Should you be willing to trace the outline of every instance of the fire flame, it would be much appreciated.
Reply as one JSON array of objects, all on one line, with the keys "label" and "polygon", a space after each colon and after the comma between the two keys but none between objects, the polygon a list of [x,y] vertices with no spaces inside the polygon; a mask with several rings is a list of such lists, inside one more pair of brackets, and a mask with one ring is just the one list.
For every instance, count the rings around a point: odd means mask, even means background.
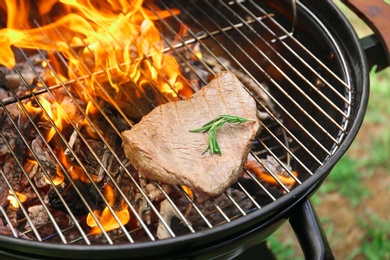
[{"label": "fire flame", "polygon": [[[16,65],[13,47],[26,49],[43,50],[48,55],[41,64],[51,76],[43,82],[38,82],[37,86],[60,84],[73,80],[78,83],[75,87],[79,98],[87,104],[84,111],[87,115],[98,112],[96,108],[90,101],[90,97],[97,97],[109,103],[113,99],[119,102],[128,103],[128,96],[122,93],[130,93],[132,98],[141,98],[146,88],[156,88],[170,100],[177,100],[179,95],[185,98],[191,95],[192,91],[180,71],[178,63],[173,56],[163,52],[164,45],[154,21],[179,14],[179,10],[160,11],[151,3],[154,11],[144,8],[143,0],[119,0],[101,1],[79,0],[6,0],[0,3],[0,7],[7,15],[7,27],[0,30],[1,49],[0,64],[11,69]],[[40,94],[36,100],[27,102],[25,107],[34,115],[41,114],[42,108],[46,111],[41,116],[47,121],[51,120],[54,124],[48,131],[45,138],[49,142],[73,120],[83,126],[86,120],[73,110],[74,106],[67,99],[54,100],[50,95]],[[90,181],[82,170],[67,157],[61,149],[53,148],[59,159],[73,179],[79,179],[85,182]],[[107,206],[103,211],[94,211],[94,214],[105,230],[112,230],[120,226]],[[120,210],[113,210],[123,225],[129,222],[130,216],[127,205],[122,200]],[[101,233],[100,228],[90,213],[87,217],[87,223],[92,229],[92,233]],[[109,204],[112,208],[115,203],[114,193],[108,184],[104,191]],[[52,181],[57,185],[63,182],[64,176],[58,166],[57,175]],[[15,195],[11,194],[9,198],[14,205]],[[18,198],[22,202],[22,195],[17,193]],[[187,193],[192,196],[190,189]]]},{"label": "fire flame", "polygon": [[[164,93],[175,96],[184,86],[179,67],[175,59],[162,52],[164,46],[153,20],[171,15],[166,11],[160,11],[157,16],[151,11],[142,7],[143,0],[131,1],[109,1],[97,4],[87,0],[65,0],[37,1],[36,6],[28,1],[16,1],[6,0],[7,28],[0,30],[0,39],[2,39],[2,54],[0,58],[0,64],[12,68],[16,63],[11,46],[44,50],[50,52],[60,52],[69,61],[68,72],[63,74],[71,79],[87,76],[87,91],[96,94],[101,92],[96,86],[101,83],[102,75],[93,74],[93,77],[89,77],[92,73],[100,71],[104,73],[112,89],[117,93],[124,83],[131,81],[136,82],[138,86],[145,87],[145,83],[152,81]],[[38,8],[39,14],[55,13],[54,7],[62,8],[64,15],[40,27],[33,27],[29,22],[29,14],[33,7]],[[82,49],[81,54],[75,51],[77,48]],[[172,10],[173,14],[178,14],[179,10]]]},{"label": "fire flame", "polygon": [[9,196],[7,198],[12,206],[15,208],[19,208],[20,206],[18,201],[15,196],[16,193],[16,195],[21,203],[27,201],[27,196],[19,192],[15,191],[15,194],[10,190],[9,191]]},{"label": "fire flame", "polygon": [[[108,231],[119,228],[119,224],[107,206],[102,211],[94,210],[94,214],[97,219],[103,227],[105,231]],[[114,210],[115,214],[123,225],[127,224],[130,220],[130,214],[128,210],[128,206],[122,200],[121,206],[121,210]],[[93,217],[90,212],[87,217],[86,223],[92,228],[91,234],[98,234],[102,232],[100,228]],[[113,189],[110,185],[106,185],[104,191],[107,200],[110,206],[113,206],[115,202],[115,197]]]}]

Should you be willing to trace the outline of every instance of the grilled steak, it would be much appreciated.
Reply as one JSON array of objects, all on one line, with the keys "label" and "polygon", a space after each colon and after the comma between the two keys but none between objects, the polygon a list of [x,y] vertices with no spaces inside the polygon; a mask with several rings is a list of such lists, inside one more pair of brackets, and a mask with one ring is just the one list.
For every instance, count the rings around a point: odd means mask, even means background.
[{"label": "grilled steak", "polygon": [[[142,118],[140,122],[131,129],[123,132],[123,144],[126,155],[135,168],[149,179],[176,185],[186,185],[193,191],[199,201],[220,195],[231,185],[236,182],[241,173],[243,165],[252,146],[254,140],[260,128],[255,101],[243,87],[239,80],[231,72],[222,72],[206,86],[186,100],[168,103],[161,105]],[[212,154],[208,151],[203,153],[208,145],[208,133],[192,133],[188,130],[197,128],[223,114],[234,115],[256,120],[246,122],[238,125],[234,124],[225,124],[217,132],[217,139],[223,155]]]}]

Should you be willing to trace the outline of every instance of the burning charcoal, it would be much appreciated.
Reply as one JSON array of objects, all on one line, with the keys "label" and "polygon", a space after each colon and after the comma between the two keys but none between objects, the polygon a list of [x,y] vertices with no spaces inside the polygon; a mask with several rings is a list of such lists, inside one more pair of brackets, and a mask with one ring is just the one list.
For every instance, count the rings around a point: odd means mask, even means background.
[{"label": "burning charcoal", "polygon": [[[3,221],[0,217],[0,235],[6,235],[11,236],[13,235],[10,227],[8,226],[10,225],[4,225]],[[30,240],[30,238],[23,233],[17,230],[15,230],[17,236],[24,239]]]},{"label": "burning charcoal", "polygon": [[22,173],[20,168],[18,164],[16,163],[15,158],[12,154],[8,154],[10,155],[6,156],[5,162],[3,166],[3,171],[7,178],[10,182],[12,187],[17,191],[21,191],[21,175]]},{"label": "burning charcoal", "polygon": [[130,129],[130,127],[126,120],[125,120],[120,116],[116,115],[119,113],[113,111],[115,111],[115,108],[110,106],[106,105],[103,109],[106,114],[110,120],[120,132]]},{"label": "burning charcoal", "polygon": [[[101,169],[101,165],[95,157],[95,155],[102,160],[107,160],[109,159],[104,157],[107,151],[104,146],[104,142],[92,139],[87,139],[86,141],[91,149],[89,149],[85,143],[79,138],[75,138],[73,150],[81,161],[88,172],[90,174],[98,177],[98,183],[103,179],[102,173],[100,173]],[[104,165],[104,167],[108,167],[110,165]],[[94,155],[92,152],[92,151],[96,154]]]},{"label": "burning charcoal", "polygon": [[[15,104],[10,104],[12,105],[7,106],[7,111],[8,111],[11,118],[9,117],[2,107],[0,107],[0,131],[2,131],[2,135],[0,137],[0,157],[10,152],[6,142],[7,141],[9,146],[14,152],[16,145],[18,135],[13,125],[11,120],[12,120],[16,121],[20,116],[20,111]],[[6,140],[2,139],[5,138]]]},{"label": "burning charcoal", "polygon": [[105,173],[105,169],[109,171],[110,173],[110,175],[115,176],[116,174],[110,172],[111,167],[114,162],[114,158],[110,151],[108,149],[104,149],[104,153],[101,160],[103,165],[103,166],[100,167],[97,175],[98,179],[96,180],[99,182],[104,179]]},{"label": "burning charcoal", "polygon": [[[136,194],[138,195],[137,198],[139,215],[143,217],[148,225],[151,223],[150,207],[143,195],[140,193]],[[145,188],[147,184],[147,179],[141,174],[139,174],[139,182],[142,189],[145,190]]]},{"label": "burning charcoal", "polygon": [[[128,175],[123,172],[125,170],[120,170],[120,174],[118,174],[115,181],[119,187],[120,189],[129,200],[132,205],[135,205],[136,198],[140,195],[137,195],[139,192],[137,188],[135,186],[133,182]],[[109,180],[108,184],[110,182]]]},{"label": "burning charcoal", "polygon": [[6,212],[12,226],[15,227],[18,225],[18,212],[19,208],[15,207],[11,204],[8,205]]},{"label": "burning charcoal", "polygon": [[279,181],[285,185],[288,189],[292,189],[292,188],[296,183],[295,179],[290,175],[287,171],[291,172],[296,178],[297,174],[295,171],[291,171],[291,167],[286,165],[281,165],[275,158],[271,156],[267,156],[266,159],[260,159],[263,165],[258,162],[250,153],[247,160],[244,166],[244,168],[250,171],[262,182],[271,185],[273,185],[279,188],[279,183],[266,171],[265,167],[277,177]]},{"label": "burning charcoal", "polygon": [[56,177],[56,162],[53,156],[45,145],[40,137],[36,137],[32,142],[31,145],[32,149],[39,161],[43,166],[46,170],[47,169],[50,176]]},{"label": "burning charcoal", "polygon": [[[13,73],[7,74],[5,77],[8,83],[9,87],[16,89],[24,84],[19,75],[14,72]],[[25,80],[29,85],[33,85],[37,78],[35,73],[32,71],[24,71],[26,72],[22,72],[22,75]]]},{"label": "burning charcoal", "polygon": [[[75,130],[74,130],[71,135],[69,139],[68,144],[70,147],[70,148],[74,148],[73,147],[78,136],[78,132]],[[66,148],[66,151],[65,149],[64,154],[72,159],[73,159],[72,157],[71,150],[68,148]]]},{"label": "burning charcoal", "polygon": [[4,225],[3,221],[0,217],[0,235],[12,235],[12,233],[10,227],[8,225]]},{"label": "burning charcoal", "polygon": [[[44,207],[41,205],[36,205],[28,208],[28,215],[31,220],[31,221],[34,226],[38,226],[45,225],[49,223],[49,218]],[[25,227],[27,230],[31,228],[29,221],[28,223],[27,221]]]},{"label": "burning charcoal", "polygon": [[16,140],[15,154],[19,162],[15,164],[14,171],[11,181],[11,184],[17,192],[22,190],[21,185],[21,181],[23,174],[21,167],[19,164],[24,165],[26,158],[26,147],[23,141],[22,140],[21,136],[18,135],[18,137]]},{"label": "burning charcoal", "polygon": [[[160,208],[159,212],[166,223],[169,227],[171,224],[171,219],[174,217],[178,217],[178,214],[172,206],[169,201],[165,199],[160,204]],[[170,233],[169,233],[161,220],[160,220],[158,225],[157,232],[157,237],[160,239],[170,238],[171,237]]]},{"label": "burning charcoal", "polygon": [[8,202],[8,200],[7,198],[9,194],[8,189],[9,191],[9,189],[3,178],[4,177],[0,177],[0,206],[5,207]]},{"label": "burning charcoal", "polygon": [[35,183],[38,188],[42,188],[50,185],[46,180],[46,178],[43,171],[39,166],[40,165],[36,165],[36,167],[34,167],[30,173],[30,174],[34,174],[34,172],[36,173],[33,178]]},{"label": "burning charcoal", "polygon": [[0,136],[0,157],[10,153],[10,151],[7,145],[5,140],[2,138],[5,138],[8,142],[8,144],[12,150],[14,150],[16,145],[17,133],[12,129],[8,129],[2,134],[4,135]]},{"label": "burning charcoal", "polygon": [[[280,182],[288,189],[292,189],[296,182],[290,175],[286,170],[287,169],[293,173],[295,177],[298,174],[294,171],[291,171],[291,167],[286,165],[282,165],[277,162],[275,158],[271,156],[267,156],[266,159],[261,159],[261,161],[264,165],[260,164],[250,153],[247,160],[244,166],[245,169],[252,173],[254,177],[264,185],[273,197],[277,198],[281,197],[286,192],[280,185],[267,171],[264,166],[277,177]],[[238,179],[240,183],[249,193],[254,194],[256,198],[269,200],[269,196],[263,191],[256,182],[251,179],[248,175],[244,174],[243,176]],[[238,188],[237,185],[233,185],[234,188]]]},{"label": "burning charcoal", "polygon": [[[38,81],[38,75],[45,79],[47,77],[44,75],[51,75],[45,72],[46,69],[42,66],[43,58],[38,54],[29,56],[29,60],[33,63],[34,67],[34,71],[31,67],[27,62],[22,61],[17,63],[17,68],[21,76],[13,69],[10,70],[4,67],[1,68],[1,70],[5,75],[5,79],[7,82],[7,86],[15,89],[19,87],[24,85],[22,78],[26,81],[25,82],[31,86]],[[2,81],[0,85],[5,85]]]},{"label": "burning charcoal", "polygon": [[[83,202],[79,195],[71,184],[67,185],[63,184],[57,188],[60,194],[72,212],[77,216],[84,216],[89,212],[86,206]],[[74,180],[74,183],[90,207],[94,210],[101,210],[104,208],[104,204],[100,195],[96,190],[93,184],[84,182],[80,180]],[[56,193],[53,189],[48,192],[47,201],[51,208],[67,213],[66,208]]]},{"label": "burning charcoal", "polygon": [[[3,100],[7,98],[9,98],[9,91],[6,90],[0,86],[0,99]],[[0,82],[2,81],[3,77],[0,76]],[[1,117],[1,111],[0,113],[0,119]],[[1,110],[3,108],[0,108],[0,112]]]},{"label": "burning charcoal", "polygon": [[[153,201],[160,201],[166,198],[165,196],[157,186],[156,186],[154,182],[150,183],[148,183],[145,187],[146,193],[150,200]],[[168,194],[170,194],[174,191],[173,190],[171,186],[166,184],[161,184],[162,189]]]}]

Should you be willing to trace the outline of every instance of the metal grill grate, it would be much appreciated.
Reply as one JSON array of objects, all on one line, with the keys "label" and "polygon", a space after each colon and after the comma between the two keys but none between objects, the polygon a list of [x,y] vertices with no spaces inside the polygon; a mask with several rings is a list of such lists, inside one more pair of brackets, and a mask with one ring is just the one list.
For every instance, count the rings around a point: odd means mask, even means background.
[{"label": "metal grill grate", "polygon": [[[158,193],[165,197],[165,206],[151,200],[145,185],[146,180],[142,179],[129,164],[121,149],[120,133],[125,129],[131,128],[139,119],[128,116],[112,94],[106,89],[104,81],[96,84],[107,102],[102,103],[100,99],[82,90],[88,79],[103,77],[107,71],[91,72],[83,76],[70,75],[74,80],[64,81],[51,61],[54,56],[65,69],[69,64],[60,52],[54,51],[50,54],[37,48],[33,55],[27,50],[21,48],[14,50],[19,56],[18,64],[24,64],[33,75],[33,83],[29,82],[25,71],[17,65],[12,72],[22,87],[18,89],[14,87],[5,69],[1,74],[1,81],[11,97],[1,99],[0,144],[2,148],[0,174],[1,189],[16,194],[22,184],[30,196],[29,203],[23,203],[18,196],[13,196],[21,208],[14,210],[7,204],[0,205],[1,226],[2,234],[21,238],[67,244],[115,244],[158,240],[157,230],[164,229],[167,236],[174,237],[214,227],[242,217],[271,203],[291,191],[292,187],[286,184],[269,166],[267,157],[285,170],[298,186],[315,173],[337,149],[346,130],[350,111],[350,93],[348,72],[336,64],[343,64],[342,56],[331,36],[326,42],[312,36],[315,30],[325,31],[324,27],[306,28],[303,18],[290,34],[293,19],[291,6],[271,2],[246,1],[161,1],[153,5],[146,2],[145,6],[159,18],[156,6],[170,13],[170,18],[160,18],[157,22],[166,47],[163,51],[176,57],[185,75],[198,81],[200,86],[207,84],[211,76],[221,70],[229,70],[235,73],[253,95],[263,118],[263,129],[251,153],[277,184],[271,186],[246,169],[244,177],[220,197],[198,205],[181,187],[170,187],[176,195],[172,196],[164,184],[150,182]],[[113,187],[116,196],[122,199],[131,213],[131,224],[120,224],[117,207],[109,202],[84,157],[88,157],[96,166],[97,174]],[[40,100],[40,95],[45,95],[55,103],[62,104],[66,96],[67,104],[60,107],[67,116],[69,126],[65,131],[59,129]],[[119,225],[115,230],[105,231],[98,217],[93,214],[94,209],[106,207]],[[57,169],[64,174],[66,186],[56,185],[48,163],[42,153],[52,159]],[[94,142],[79,123],[69,117],[69,108],[74,109],[87,124],[88,129],[94,133]],[[46,118],[47,122],[44,126],[25,106],[30,99]],[[51,84],[43,77],[40,65],[35,63],[32,56],[48,64],[45,70],[50,72],[57,83]],[[86,106],[78,97],[84,93],[98,113],[92,117],[86,113]],[[89,212],[102,234],[93,234],[84,219]],[[140,90],[143,99],[152,108],[158,106],[157,97]],[[73,164],[71,169],[58,158],[58,147],[62,148]],[[35,177],[38,171],[49,181],[50,187],[39,188]],[[172,211],[178,223],[171,223],[160,212],[162,207],[166,207]],[[140,114],[145,113],[137,100],[128,95],[128,101]],[[48,203],[47,189],[62,208],[53,209]],[[32,214],[32,206],[39,206],[39,214],[46,222],[40,223]],[[48,127],[55,129],[55,138],[49,143],[45,138]],[[72,173],[79,170],[84,173],[85,182],[72,178]],[[298,9],[311,18],[310,12],[297,0]],[[131,198],[127,189],[129,185],[141,199]],[[170,102],[165,94],[158,93],[159,102]],[[34,159],[37,163],[26,167],[27,159]],[[41,152],[32,143],[33,139],[40,143]],[[156,93],[155,84],[150,81],[151,92]],[[180,14],[173,13],[172,8],[180,9]],[[187,28],[185,35],[181,34],[181,28]],[[140,74],[147,76],[141,65]],[[48,35],[43,35],[48,41],[52,41]],[[70,48],[76,55],[79,50]],[[80,216],[80,208],[86,213]],[[293,174],[293,170],[299,173],[297,177]],[[94,205],[97,200],[102,205]],[[152,58],[145,56],[145,61]],[[36,20],[35,25],[41,28]]]}]

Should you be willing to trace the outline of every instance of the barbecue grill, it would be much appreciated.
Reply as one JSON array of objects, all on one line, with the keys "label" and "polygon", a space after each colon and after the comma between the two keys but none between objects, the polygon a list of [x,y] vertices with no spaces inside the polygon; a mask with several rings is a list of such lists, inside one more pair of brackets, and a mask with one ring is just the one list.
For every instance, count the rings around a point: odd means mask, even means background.
[{"label": "barbecue grill", "polygon": [[[98,44],[108,51],[112,46],[104,45],[106,38],[123,50],[128,45],[109,28],[93,27],[94,31],[103,30],[103,37],[90,42],[67,29],[46,30],[47,26],[60,20],[58,15],[69,10],[62,4],[56,3],[43,14],[36,5],[32,5],[26,24],[14,25],[25,39],[11,42],[16,66],[1,67],[0,154],[0,254],[15,259],[43,259],[47,258],[72,259],[111,259],[151,257],[168,258],[232,258],[261,243],[289,218],[307,258],[332,258],[331,251],[309,199],[350,145],[362,122],[368,98],[368,65],[364,51],[354,31],[338,9],[329,1],[221,1],[144,1],[143,8],[158,29],[158,42],[148,41],[150,51],[127,61],[120,57],[106,67],[92,68],[99,62],[91,58]],[[145,179],[129,163],[122,149],[121,132],[130,128],[154,108],[161,104],[186,98],[209,82],[216,73],[226,70],[233,71],[256,101],[262,123],[262,131],[256,139],[251,154],[263,172],[261,177],[244,168],[242,177],[219,197],[199,203],[185,187],[175,187]],[[172,80],[168,72],[155,79],[153,72],[165,69],[156,65],[156,52],[163,61],[174,58],[182,74]],[[129,9],[120,9],[107,14],[125,15]],[[59,126],[56,113],[62,113],[63,125]],[[149,30],[148,23],[141,22],[140,30]],[[380,50],[379,45],[372,41],[371,50]],[[177,90],[177,82],[186,87]],[[133,47],[126,50],[135,56]]]}]

